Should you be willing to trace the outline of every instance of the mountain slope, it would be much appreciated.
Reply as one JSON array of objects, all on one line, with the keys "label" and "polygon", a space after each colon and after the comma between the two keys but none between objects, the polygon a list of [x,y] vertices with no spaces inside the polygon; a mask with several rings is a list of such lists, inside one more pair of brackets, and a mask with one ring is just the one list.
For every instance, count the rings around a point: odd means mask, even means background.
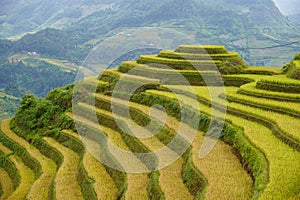
[{"label": "mountain slope", "polygon": [[[207,1],[209,0],[188,0],[184,1],[174,0],[165,0],[161,1],[149,0],[145,1],[139,0],[118,1],[109,0],[97,2],[99,3],[84,1],[74,0],[64,4],[63,2],[55,4],[56,12],[59,7],[64,10],[61,15],[64,17],[71,9],[80,9],[81,15],[74,15],[72,22],[64,22],[62,27],[63,31],[51,31],[55,37],[50,38],[44,35],[45,31],[32,36],[28,36],[17,42],[18,44],[13,49],[20,50],[20,46],[29,47],[33,51],[44,53],[37,44],[42,44],[57,51],[51,55],[55,57],[58,54],[62,57],[76,61],[83,60],[89,51],[102,39],[108,36],[107,34],[111,32],[118,32],[118,29],[141,27],[148,26],[172,28],[194,35],[196,40],[202,44],[215,43],[228,46],[230,50],[239,51],[251,65],[273,65],[279,62],[281,67],[292,55],[298,52],[295,46],[288,46],[284,51],[286,55],[270,54],[260,58],[261,54],[247,49],[253,47],[259,47],[272,46],[284,44],[295,38],[300,38],[299,29],[296,25],[287,20],[280,12],[272,0],[233,1],[227,0]],[[39,9],[31,5],[34,8],[32,17],[38,14],[42,8],[53,5],[44,2],[39,4]],[[59,23],[62,19],[53,17],[48,24],[40,27],[47,27]],[[5,26],[6,22],[2,22],[3,31],[10,29]],[[38,28],[33,28],[24,30],[21,32],[38,30]],[[90,8],[90,12],[83,14],[86,7]],[[113,5],[104,9],[100,5]],[[24,17],[20,11],[17,18]],[[15,27],[20,27],[17,21]],[[270,58],[278,59],[272,62]],[[49,9],[50,15],[54,13]],[[41,36],[45,37],[46,43]],[[26,10],[27,7],[20,7]]]},{"label": "mountain slope", "polygon": [[81,18],[89,15],[98,10],[104,10],[111,7],[118,0],[95,0],[91,1],[85,0],[73,0],[69,1],[65,0],[59,1],[53,1],[33,0],[29,1],[15,0],[12,1],[6,0],[1,1],[0,20],[0,25],[1,29],[0,33],[1,37],[5,37],[24,33],[25,32],[37,31],[47,27],[63,28],[66,25],[76,21]]}]

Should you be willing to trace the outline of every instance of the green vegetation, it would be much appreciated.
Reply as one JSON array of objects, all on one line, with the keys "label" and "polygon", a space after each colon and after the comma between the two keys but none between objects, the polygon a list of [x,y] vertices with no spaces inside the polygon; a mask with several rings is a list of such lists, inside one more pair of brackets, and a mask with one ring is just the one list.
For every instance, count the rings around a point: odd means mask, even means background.
[{"label": "green vegetation", "polygon": [[299,53],[298,53],[291,62],[287,64],[283,67],[282,71],[287,74],[287,77],[294,79],[300,80],[300,64]]},{"label": "green vegetation", "polygon": [[0,113],[2,113],[0,117],[0,119],[4,119],[14,115],[20,103],[20,99],[2,92],[0,92]]},{"label": "green vegetation", "polygon": [[259,89],[256,88],[256,83],[248,83],[250,84],[242,85],[238,91],[238,93],[244,94],[246,95],[255,96],[261,98],[265,98],[278,100],[290,102],[290,101],[295,102],[300,102],[300,95],[296,93],[290,93],[271,91]]},{"label": "green vegetation", "polygon": [[18,61],[16,62],[7,62],[0,65],[1,72],[0,73],[1,81],[0,88],[3,88],[6,93],[16,97],[21,97],[25,94],[32,93],[36,95],[41,97],[45,97],[48,92],[55,88],[64,86],[74,81],[77,71],[67,71],[55,65],[48,63],[44,61],[36,61],[35,66],[30,66],[29,62],[26,64],[22,61]]},{"label": "green vegetation", "polygon": [[274,75],[279,74],[281,73],[281,69],[279,68],[268,67],[260,66],[251,66],[248,68],[244,69],[244,73],[247,74],[253,74],[270,75]]},{"label": "green vegetation", "polygon": [[162,51],[157,55],[160,57],[162,57],[172,59],[176,59],[195,60],[211,60],[209,59],[216,60],[222,60],[227,59],[233,57],[238,57],[238,53],[234,52],[229,52],[231,53],[226,52],[218,54],[214,53],[209,53],[204,51],[203,54],[199,54],[198,52],[193,53],[195,54],[189,53],[181,53],[174,51]]},{"label": "green vegetation", "polygon": [[300,91],[300,82],[297,80],[289,78],[284,75],[277,75],[279,76],[275,76],[262,79],[261,80],[257,82],[256,86],[258,89],[262,89],[267,90],[276,91],[288,93],[299,93]]},{"label": "green vegetation", "polygon": [[69,68],[58,62],[50,59],[30,57],[24,54],[18,54],[11,57],[0,63],[0,109],[1,113],[7,113],[6,119],[7,118],[14,115],[20,103],[20,98],[26,94],[33,94],[40,97],[44,97],[53,89],[58,87],[62,87],[70,83],[73,83],[78,72],[76,68]]}]

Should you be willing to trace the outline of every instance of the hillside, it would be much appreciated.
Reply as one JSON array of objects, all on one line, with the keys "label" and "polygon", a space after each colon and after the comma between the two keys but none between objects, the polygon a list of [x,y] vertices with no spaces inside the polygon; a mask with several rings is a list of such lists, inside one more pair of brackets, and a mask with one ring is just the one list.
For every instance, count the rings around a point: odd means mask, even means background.
[{"label": "hillside", "polygon": [[[73,0],[66,3],[63,1],[54,3],[37,0],[33,1],[27,5],[22,5],[22,1],[6,2],[8,9],[11,5],[18,4],[15,9],[26,10],[32,7],[37,9],[32,10],[33,14],[30,18],[22,16],[29,12],[9,12],[7,22],[5,21],[1,24],[12,28],[16,27],[22,30],[22,24],[29,24],[23,21],[41,19],[41,23],[35,22],[31,22],[35,28],[30,29],[39,31],[40,29],[36,27],[45,22],[41,31],[31,36],[26,36],[22,39],[14,44],[12,49],[6,49],[6,53],[12,51],[19,51],[23,48],[38,52],[45,56],[58,57],[70,60],[74,62],[82,61],[91,49],[103,39],[123,30],[130,28],[150,26],[171,28],[194,36],[197,42],[201,44],[218,43],[216,44],[225,45],[233,51],[239,51],[248,63],[255,65],[277,66],[281,67],[284,63],[288,59],[297,52],[297,46],[289,46],[278,49],[264,50],[263,54],[258,50],[251,50],[248,48],[257,48],[280,45],[299,39],[299,31],[297,26],[286,19],[279,11],[272,0],[254,1],[236,1],[220,0],[216,1],[196,0],[181,1],[173,0],[155,1],[151,0],[143,1],[120,1],[104,0],[97,3],[93,1]],[[58,21],[53,24],[58,24],[62,23],[61,26],[51,26],[51,20]],[[59,28],[62,30],[42,30],[49,27]],[[114,5],[106,9],[102,9],[101,5],[110,5]],[[90,8],[90,13],[85,15],[84,8]],[[21,31],[25,34],[29,29]],[[41,45],[47,47],[46,49],[41,48]],[[3,31],[10,29],[4,27]],[[46,14],[40,11],[46,10]],[[9,26],[5,23],[11,23]],[[49,7],[52,9],[45,10]]]},{"label": "hillside", "polygon": [[298,24],[300,23],[298,19],[299,19],[300,14],[290,14],[292,15],[288,15],[288,18],[295,23]]},{"label": "hillside", "polygon": [[60,29],[85,17],[92,14],[96,11],[104,10],[111,7],[115,3],[119,1],[115,0],[101,0],[93,1],[89,0],[53,1],[33,0],[29,1],[13,0],[11,1],[5,0],[1,2],[2,8],[0,11],[0,32],[1,38],[9,36],[20,35],[20,36],[27,32],[35,32],[43,29],[49,27],[57,28]]},{"label": "hillside", "polygon": [[38,56],[29,56],[27,52],[22,54],[16,54],[10,57],[1,64],[0,65],[0,94],[0,113],[2,114],[6,113],[10,116],[13,116],[20,103],[20,98],[27,94],[33,94],[39,97],[45,97],[47,93],[55,88],[64,86],[68,84],[73,83],[76,76],[79,72],[77,67],[72,65],[67,66],[66,62],[61,62],[57,60],[42,58]]},{"label": "hillside", "polygon": [[[206,46],[182,45],[174,50],[163,50],[157,55],[143,55],[135,61],[125,61],[116,69],[108,69],[97,77],[90,77],[75,84],[53,90],[43,99],[28,95],[23,97],[20,108],[14,118],[2,122],[0,134],[0,192],[1,198],[33,197],[37,195],[52,199],[175,199],[262,199],[298,199],[300,194],[300,131],[300,98],[299,94],[300,84],[298,79],[288,77],[295,65],[282,69],[248,66],[236,52],[230,52],[223,46]],[[298,54],[290,64],[298,62]],[[165,148],[158,154],[150,153]]]},{"label": "hillside", "polygon": [[296,0],[274,0],[274,1],[283,14],[286,16],[297,13],[299,13],[299,10],[297,6],[294,5],[297,5],[298,1]]}]

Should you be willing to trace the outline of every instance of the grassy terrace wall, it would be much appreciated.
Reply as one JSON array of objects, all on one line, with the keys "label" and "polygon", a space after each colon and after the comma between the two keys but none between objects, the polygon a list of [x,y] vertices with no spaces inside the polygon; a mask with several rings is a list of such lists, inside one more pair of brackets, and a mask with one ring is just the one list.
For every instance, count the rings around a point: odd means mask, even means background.
[{"label": "grassy terrace wall", "polygon": [[234,102],[247,105],[265,110],[270,110],[274,111],[278,113],[285,114],[298,118],[300,118],[300,109],[298,109],[297,104],[292,102],[287,102],[289,103],[284,102],[280,102],[268,99],[268,100],[263,99],[263,100],[260,99],[256,97],[245,95],[234,93],[228,93],[227,91],[226,95],[220,95],[220,97],[225,99],[230,102]]},{"label": "grassy terrace wall", "polygon": [[18,156],[23,160],[24,164],[34,171],[36,178],[37,178],[41,175],[42,171],[41,165],[40,164],[37,160],[30,156],[30,155],[26,150],[26,149],[16,143],[4,134],[5,133],[0,132],[0,140],[2,144],[10,149]]},{"label": "grassy terrace wall", "polygon": [[192,85],[219,85],[220,83],[219,77],[218,77],[216,72],[212,71],[205,71],[183,70],[177,71],[173,70],[165,69],[152,68],[146,65],[139,64],[133,61],[126,61],[128,62],[124,62],[119,66],[118,71],[125,73],[136,75],[149,78],[158,79],[160,80],[161,84],[169,84],[176,85],[180,84],[181,85],[186,83],[183,83],[181,75]]},{"label": "grassy terrace wall", "polygon": [[238,53],[234,52],[230,52],[221,54],[200,54],[182,53],[172,51],[168,51],[164,50],[165,51],[161,51],[159,55],[158,53],[158,57],[168,58],[171,59],[175,59],[194,60],[224,60],[232,58],[236,58],[238,57]]},{"label": "grassy terrace wall", "polygon": [[201,46],[197,45],[180,45],[176,50],[175,48],[175,52],[185,53],[196,54],[222,54],[227,53],[227,51],[224,46],[220,46],[206,45]]},{"label": "grassy terrace wall", "polygon": [[[87,89],[89,88],[84,87],[82,91],[87,91],[87,90],[93,93],[98,91],[101,90],[105,93],[109,93],[114,90],[117,91],[115,87],[118,80],[123,77],[122,82],[119,86],[118,90],[123,91],[134,91],[135,93],[142,92],[148,89],[154,89],[158,88],[160,82],[158,79],[146,78],[136,76],[128,74],[122,74],[122,73],[115,70],[107,70],[101,74],[98,78],[100,81],[109,82],[108,86],[103,87],[99,88],[99,86],[97,86],[97,91],[91,91]],[[140,82],[141,83],[142,81],[143,85],[141,86]],[[92,89],[94,89],[93,86]]]},{"label": "grassy terrace wall", "polygon": [[244,77],[238,77],[230,75],[223,75],[222,78],[225,86],[234,86],[239,87],[246,84],[253,82],[255,82],[255,80],[250,78]]},{"label": "grassy terrace wall", "polygon": [[163,68],[167,68],[166,66],[170,67],[177,70],[195,70],[195,67],[199,69],[200,70],[208,70],[212,71],[216,69],[215,67],[221,65],[222,63],[221,61],[205,60],[182,60],[165,58],[149,55],[141,55],[139,59],[136,61],[140,64],[147,64],[152,67]]},{"label": "grassy terrace wall", "polygon": [[274,91],[289,93],[300,93],[300,83],[298,80],[290,79],[283,75],[278,76],[269,78],[262,79],[256,83],[256,88],[261,89],[267,90]]},{"label": "grassy terrace wall", "polygon": [[6,154],[6,155],[2,152],[0,150],[0,167],[4,169],[7,173],[11,179],[13,183],[14,189],[16,189],[20,184],[21,178],[19,173],[18,170],[14,164],[9,158],[9,157],[14,154]]},{"label": "grassy terrace wall", "polygon": [[238,91],[237,92],[237,93],[251,96],[267,98],[281,101],[292,102],[300,102],[300,95],[295,93],[287,93],[272,91],[268,90],[258,89],[256,88],[256,84],[255,82],[244,85],[242,85]]},{"label": "grassy terrace wall", "polygon": [[281,69],[280,68],[276,68],[260,66],[251,66],[243,70],[243,73],[246,74],[252,74],[269,75],[276,75],[281,73]]}]

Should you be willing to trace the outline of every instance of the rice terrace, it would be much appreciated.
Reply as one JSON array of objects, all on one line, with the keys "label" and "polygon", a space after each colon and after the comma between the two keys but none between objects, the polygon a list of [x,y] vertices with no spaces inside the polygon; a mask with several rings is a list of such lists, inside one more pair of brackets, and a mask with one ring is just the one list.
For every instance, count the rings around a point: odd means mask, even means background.
[{"label": "rice terrace", "polygon": [[[237,52],[230,52],[223,46],[181,45],[174,50],[162,50],[158,55],[141,55],[136,61],[125,61],[117,68],[105,70],[97,77],[89,77],[77,83],[53,90],[44,98],[38,98],[29,94],[23,97],[17,112],[13,118],[2,121],[0,135],[0,199],[129,199],[277,199],[300,200],[300,52],[281,68],[257,66],[249,66]],[[150,153],[163,149],[170,155],[179,156],[175,161],[162,168],[157,167],[169,157],[162,158]],[[206,155],[201,158],[200,151],[207,141],[215,141],[214,145]],[[189,132],[180,132],[179,128],[184,125],[195,134],[190,142]],[[116,149],[134,153],[123,158],[117,153]],[[144,173],[134,173],[128,166],[144,168]],[[221,128],[220,134],[216,136],[217,128]],[[139,137],[138,133],[144,133],[146,137]],[[181,147],[187,147],[183,153]]]}]

